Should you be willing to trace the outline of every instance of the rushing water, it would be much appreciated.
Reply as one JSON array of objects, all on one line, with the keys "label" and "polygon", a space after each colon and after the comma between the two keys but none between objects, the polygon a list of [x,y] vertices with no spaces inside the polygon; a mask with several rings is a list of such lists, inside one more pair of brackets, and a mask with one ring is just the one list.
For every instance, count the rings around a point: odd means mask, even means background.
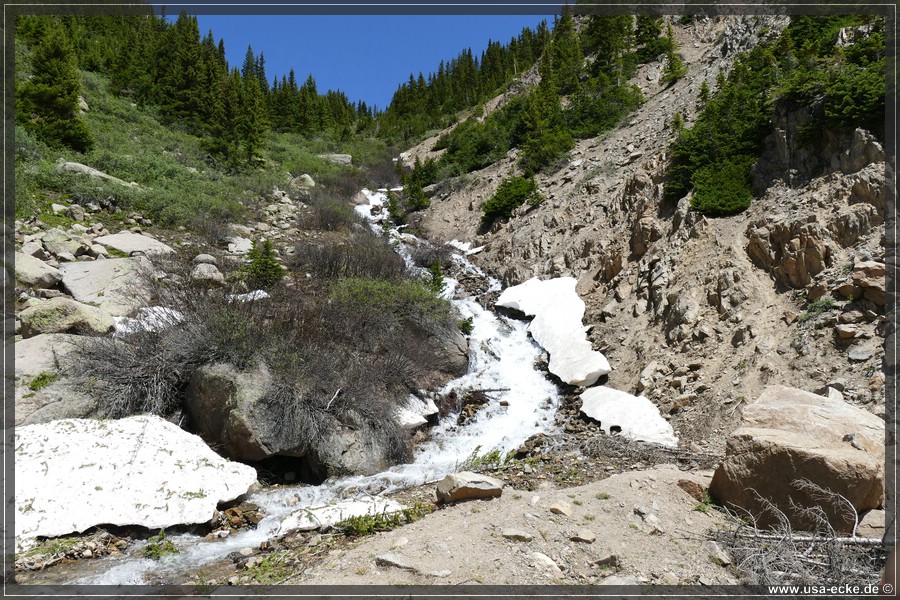
[{"label": "rushing water", "polygon": [[[332,505],[348,511],[361,506],[378,511],[391,510],[393,503],[380,496],[395,490],[435,481],[452,472],[478,449],[482,453],[495,449],[505,452],[515,449],[535,433],[551,431],[555,428],[553,416],[559,399],[557,388],[534,365],[542,351],[527,334],[527,323],[499,316],[483,308],[454,279],[447,277],[443,294],[455,303],[463,317],[472,319],[469,373],[448,383],[440,392],[447,393],[454,389],[505,390],[491,394],[491,400],[471,423],[460,427],[453,418],[444,419],[430,430],[429,440],[419,446],[412,463],[396,466],[376,475],[330,479],[318,486],[285,486],[255,494],[248,499],[259,506],[267,515],[256,527],[219,540],[207,541],[193,534],[174,535],[169,538],[179,549],[179,553],[157,561],[136,558],[100,559],[110,565],[103,573],[81,578],[71,583],[116,584],[142,584],[151,572],[155,580],[171,581],[182,579],[182,575],[243,548],[252,548],[291,529],[304,515],[303,510]],[[386,215],[372,215],[372,208],[384,207],[386,193],[364,190],[369,203],[356,209],[371,221],[374,229],[380,230]],[[489,278],[463,257],[469,246],[456,243],[460,253],[453,256],[459,272],[484,277],[490,290],[500,290],[500,283]],[[394,228],[388,231],[398,251],[413,269],[407,244],[416,242],[415,238]],[[132,554],[145,544],[133,545]]]}]

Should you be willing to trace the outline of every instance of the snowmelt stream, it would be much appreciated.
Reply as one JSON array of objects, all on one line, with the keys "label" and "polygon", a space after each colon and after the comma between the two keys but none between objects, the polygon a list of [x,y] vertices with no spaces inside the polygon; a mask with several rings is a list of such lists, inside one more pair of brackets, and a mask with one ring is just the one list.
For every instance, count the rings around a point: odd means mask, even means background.
[{"label": "snowmelt stream", "polygon": [[[241,549],[258,547],[260,543],[283,534],[307,520],[316,507],[331,507],[319,514],[321,520],[333,523],[353,515],[396,509],[395,503],[380,496],[393,491],[434,481],[452,472],[476,451],[483,453],[493,450],[507,452],[518,447],[532,435],[556,430],[554,414],[559,401],[558,388],[534,366],[542,351],[529,336],[527,322],[507,318],[486,310],[462,289],[456,280],[446,276],[443,295],[455,303],[463,318],[472,318],[472,332],[469,338],[469,369],[467,374],[448,383],[440,392],[447,393],[454,389],[504,390],[491,394],[491,401],[466,426],[458,426],[454,418],[446,418],[430,430],[429,439],[418,447],[412,463],[395,466],[377,475],[330,479],[318,486],[286,486],[254,494],[248,500],[258,505],[267,516],[256,527],[221,539],[206,541],[193,534],[170,535],[169,539],[178,547],[179,553],[156,561],[136,558],[99,559],[109,562],[110,567],[100,574],[80,578],[70,583],[85,584],[145,584],[151,572],[155,581],[169,582],[183,578],[184,574]],[[386,189],[375,192],[362,190],[369,203],[357,206],[357,211],[369,220],[374,230],[381,231],[386,218]],[[466,244],[453,242],[460,253],[454,255],[459,271],[485,278],[491,290],[499,290],[501,285],[465,259],[464,254],[476,252]],[[387,234],[409,267],[414,269],[407,244],[418,241],[411,235],[390,227]],[[133,544],[132,553],[143,547],[144,543]]]}]

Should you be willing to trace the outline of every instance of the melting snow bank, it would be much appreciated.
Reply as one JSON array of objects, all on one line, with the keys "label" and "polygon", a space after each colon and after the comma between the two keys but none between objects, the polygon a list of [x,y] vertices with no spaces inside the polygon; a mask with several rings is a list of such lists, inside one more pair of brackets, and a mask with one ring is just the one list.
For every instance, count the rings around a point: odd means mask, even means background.
[{"label": "melting snow bank", "polygon": [[657,407],[648,399],[642,396],[634,396],[628,393],[603,386],[588,389],[581,394],[582,404],[581,411],[587,416],[600,422],[602,429],[609,434],[613,428],[618,428],[625,437],[638,440],[655,443],[670,447],[676,447],[678,441],[670,424],[661,416]]},{"label": "melting snow bank", "polygon": [[387,514],[399,512],[406,507],[389,499],[371,497],[359,499],[342,501],[329,505],[315,507],[296,512],[284,520],[281,524],[279,532],[315,530],[325,526],[333,525],[349,518],[367,515]]},{"label": "melting snow bank", "polygon": [[15,428],[15,532],[17,548],[21,550],[30,546],[36,536],[54,536],[83,531],[96,524],[141,525],[150,528],[161,528],[179,524],[191,524],[209,521],[219,502],[231,500],[247,492],[256,479],[256,471],[252,467],[221,458],[199,438],[156,416],[144,415],[117,420],[67,419]]},{"label": "melting snow bank", "polygon": [[585,306],[575,290],[577,281],[573,278],[567,277],[542,281],[534,277],[519,285],[505,289],[496,302],[497,306],[514,309],[534,317],[528,329],[532,336],[549,354],[549,371],[571,385],[590,386],[601,376],[609,373],[611,368],[603,354],[594,350],[586,337],[586,330],[582,322]]}]

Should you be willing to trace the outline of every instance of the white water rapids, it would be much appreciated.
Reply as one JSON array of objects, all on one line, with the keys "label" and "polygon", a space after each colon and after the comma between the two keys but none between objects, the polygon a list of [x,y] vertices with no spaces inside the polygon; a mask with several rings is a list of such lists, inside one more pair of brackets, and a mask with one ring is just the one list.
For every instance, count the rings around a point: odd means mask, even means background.
[{"label": "white water rapids", "polygon": [[[172,535],[168,538],[178,547],[180,553],[155,560],[135,558],[98,559],[110,565],[103,573],[71,581],[78,584],[145,584],[150,573],[155,581],[182,580],[182,575],[244,548],[256,548],[263,542],[286,532],[302,510],[356,499],[388,503],[380,496],[391,491],[435,481],[452,472],[478,449],[481,454],[495,449],[505,452],[515,449],[535,433],[555,431],[554,415],[559,399],[558,389],[534,365],[542,351],[527,334],[527,323],[500,316],[484,309],[448,276],[443,294],[454,302],[464,318],[471,317],[473,326],[469,341],[469,373],[445,385],[441,392],[470,389],[499,390],[473,421],[464,426],[458,426],[454,418],[446,418],[430,430],[429,439],[418,447],[412,464],[398,465],[376,475],[330,479],[318,486],[286,486],[254,494],[248,500],[258,505],[267,516],[253,529],[209,542],[190,534]],[[385,206],[386,192],[363,191],[370,203],[356,207],[379,231],[385,215],[372,216],[372,208]],[[491,290],[500,290],[499,282],[489,279],[465,258],[466,244],[455,244],[462,252],[453,257],[461,271],[487,278]],[[388,232],[399,253],[411,264],[406,243],[415,241],[414,237],[392,228]],[[133,544],[132,554],[145,544]]]}]

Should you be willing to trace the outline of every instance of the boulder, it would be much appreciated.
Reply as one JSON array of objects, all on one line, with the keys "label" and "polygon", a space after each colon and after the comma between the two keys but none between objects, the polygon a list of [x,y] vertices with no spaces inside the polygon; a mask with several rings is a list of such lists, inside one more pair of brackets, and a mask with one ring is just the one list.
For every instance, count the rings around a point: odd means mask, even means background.
[{"label": "boulder", "polygon": [[14,257],[15,265],[15,276],[16,280],[29,287],[46,289],[54,287],[62,280],[63,275],[59,270],[49,266],[41,260],[26,253],[16,252]]},{"label": "boulder", "polygon": [[59,268],[63,275],[62,286],[75,300],[102,308],[113,316],[127,315],[142,304],[141,297],[142,293],[141,286],[142,274],[151,268],[151,263],[146,257],[137,257],[62,264]]},{"label": "boulder", "polygon": [[67,419],[15,428],[15,533],[17,549],[22,550],[31,545],[37,536],[55,536],[80,532],[99,524],[138,525],[153,529],[183,524],[197,524],[209,521],[219,502],[231,500],[245,493],[256,480],[256,471],[252,467],[223,459],[203,443],[201,439],[156,416],[145,415],[110,421]]},{"label": "boulder", "polygon": [[345,166],[352,166],[352,155],[346,154],[320,154],[319,157],[335,164]]},{"label": "boulder", "polygon": [[242,255],[249,253],[253,245],[252,240],[238,236],[233,236],[231,237],[227,237],[224,241],[230,253]]},{"label": "boulder", "polygon": [[56,165],[56,169],[61,172],[71,172],[86,175],[92,177],[106,180],[126,187],[139,188],[138,184],[134,182],[127,182],[109,175],[91,167],[75,162],[68,162],[60,159]]},{"label": "boulder", "polygon": [[619,433],[628,438],[650,442],[676,448],[678,441],[670,424],[660,415],[659,410],[651,401],[642,396],[634,396],[628,393],[604,386],[586,389],[581,395],[582,405],[581,412],[586,416],[600,423],[600,427],[608,434]]},{"label": "boulder", "polygon": [[171,254],[175,252],[171,247],[151,237],[145,235],[129,232],[121,232],[114,234],[101,236],[94,239],[94,243],[128,254],[137,253],[146,255],[163,254]]},{"label": "boulder", "polygon": [[386,470],[395,462],[390,459],[390,450],[385,445],[383,440],[376,436],[372,430],[361,417],[351,410],[341,416],[341,420],[334,418],[327,419],[322,427],[321,439],[312,443],[306,459],[309,474],[314,479],[324,479],[331,476],[372,475]]},{"label": "boulder", "polygon": [[217,260],[213,255],[203,253],[204,254],[199,254],[193,258],[192,263],[196,265],[200,264],[204,264],[217,265]]},{"label": "boulder", "polygon": [[725,458],[715,472],[709,491],[718,501],[751,513],[762,527],[778,527],[780,521],[763,506],[756,493],[765,498],[786,515],[793,529],[808,529],[814,525],[809,519],[791,508],[791,501],[801,507],[822,507],[835,530],[849,533],[854,521],[853,516],[838,510],[812,492],[797,487],[794,482],[804,479],[849,501],[856,512],[880,507],[884,496],[885,421],[872,414],[835,398],[828,398],[797,389],[781,386],[769,386],[756,400],[745,407],[740,427],[728,438]]},{"label": "boulder", "polygon": [[[17,341],[14,348],[16,381],[15,394],[15,426],[43,423],[57,419],[79,418],[91,416],[96,408],[96,401],[60,375],[76,349],[72,342],[79,336],[62,333],[47,333]],[[48,384],[35,390],[29,386],[41,373],[57,377]]]},{"label": "boulder", "polygon": [[322,480],[332,475],[373,474],[384,470],[392,464],[389,450],[365,422],[351,411],[342,414],[340,421],[331,415],[323,415],[317,425],[318,435],[301,425],[292,426],[286,421],[298,412],[286,413],[283,406],[271,398],[273,379],[267,367],[262,363],[251,369],[242,372],[226,362],[203,366],[194,373],[186,393],[185,408],[195,427],[203,438],[217,447],[228,457],[239,460],[256,461],[276,455],[303,458],[298,467],[307,479]]},{"label": "boulder", "polygon": [[315,183],[311,176],[307,174],[303,174],[297,177],[296,177],[291,180],[291,185],[302,190],[309,189],[315,187]]},{"label": "boulder", "polygon": [[501,480],[485,475],[467,471],[445,476],[437,485],[436,490],[437,502],[446,503],[472,499],[500,497],[504,484]]},{"label": "boulder", "polygon": [[202,263],[196,264],[191,273],[191,278],[194,280],[209,283],[218,284],[222,284],[226,281],[223,275],[214,264]]},{"label": "boulder", "polygon": [[[219,446],[224,454],[232,459],[254,461],[264,459],[286,448],[275,440],[269,439],[268,431],[274,429],[277,423],[256,422],[255,418],[266,416],[264,411],[255,408],[271,387],[272,377],[263,363],[253,369],[241,372],[228,363],[203,366],[195,372],[186,394],[185,409],[198,433],[211,444]],[[299,454],[306,454],[305,443]]]},{"label": "boulder", "polygon": [[33,377],[43,372],[60,370],[63,362],[74,349],[72,342],[77,339],[75,335],[60,333],[38,335],[17,341],[14,346],[15,366],[15,375],[21,378]]},{"label": "boulder", "polygon": [[64,378],[34,392],[30,392],[30,388],[25,387],[20,395],[17,387],[15,411],[15,426],[45,423],[61,419],[80,418],[92,417],[97,414],[97,401],[85,392],[82,387]]},{"label": "boulder", "polygon": [[600,352],[594,351],[586,336],[585,328],[582,322],[585,306],[575,290],[577,283],[575,278],[566,277],[541,281],[537,277],[504,290],[496,302],[496,306],[514,309],[534,317],[528,329],[535,341],[550,354],[549,371],[568,384],[586,386],[592,385],[603,375],[608,374],[611,369],[607,360]]},{"label": "boulder", "polygon": [[[81,389],[60,376],[70,358],[77,357],[76,346],[72,343],[78,336],[67,334],[42,334],[15,342],[14,348],[16,384],[15,389],[15,426],[40,423],[63,418],[78,418],[91,416],[96,408],[96,402]],[[41,373],[58,377],[47,385],[34,390],[29,386]]]},{"label": "boulder", "polygon": [[41,242],[45,250],[52,255],[70,254],[74,256],[79,256],[89,253],[90,244],[85,243],[79,239],[74,238],[69,234],[57,228],[53,228],[43,233],[41,237]]},{"label": "boulder", "polygon": [[114,330],[114,323],[112,317],[101,309],[78,302],[70,298],[63,296],[37,302],[19,314],[22,335],[26,338],[40,334],[49,333],[77,332],[82,333],[106,333]]}]

